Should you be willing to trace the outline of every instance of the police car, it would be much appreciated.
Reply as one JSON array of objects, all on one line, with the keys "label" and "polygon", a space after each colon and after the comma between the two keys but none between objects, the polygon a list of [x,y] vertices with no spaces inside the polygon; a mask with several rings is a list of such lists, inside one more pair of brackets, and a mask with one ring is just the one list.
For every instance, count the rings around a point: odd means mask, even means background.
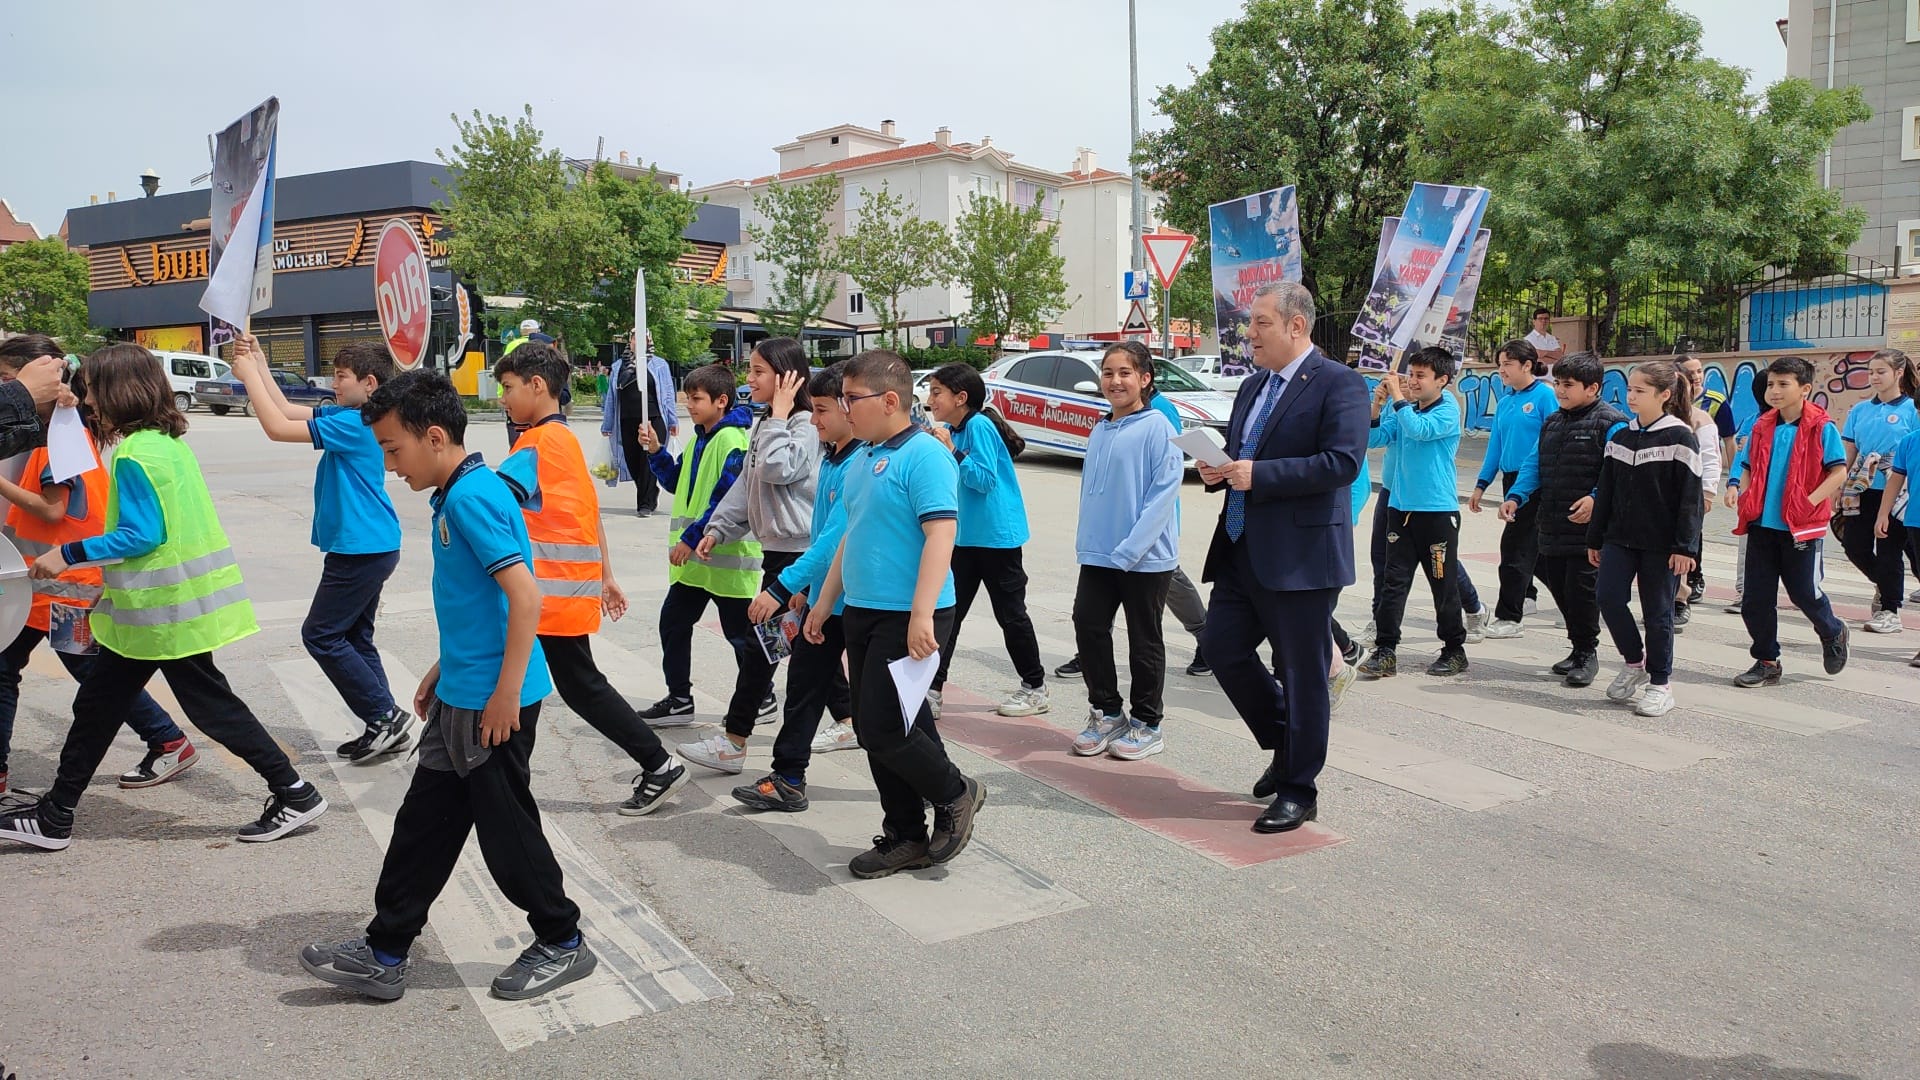
[{"label": "police car", "polygon": [[[1102,354],[1097,351],[1046,351],[1009,356],[983,372],[989,403],[1024,438],[1030,448],[1084,457],[1090,431],[1110,408],[1099,389],[1099,364]],[[1233,395],[1215,391],[1171,362],[1156,361],[1155,384],[1170,400],[1181,417],[1183,429],[1212,428],[1224,442],[1231,415]]]}]

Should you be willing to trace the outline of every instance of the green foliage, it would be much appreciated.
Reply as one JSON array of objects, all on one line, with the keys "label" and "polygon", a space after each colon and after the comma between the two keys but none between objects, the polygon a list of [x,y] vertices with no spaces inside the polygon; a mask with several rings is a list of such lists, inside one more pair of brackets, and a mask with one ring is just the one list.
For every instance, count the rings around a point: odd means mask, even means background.
[{"label": "green foliage", "polygon": [[89,287],[87,259],[71,251],[57,237],[17,243],[0,252],[0,328],[15,333],[35,332],[51,335],[70,351],[88,352],[100,341],[89,325],[87,303]]},{"label": "green foliage", "polygon": [[1494,234],[1488,284],[1509,291],[1540,282],[1596,297],[1602,348],[1615,349],[1618,314],[1636,292],[1655,280],[1691,281],[1711,290],[1728,288],[1765,266],[1822,269],[1857,238],[1866,217],[1818,182],[1817,163],[1839,129],[1870,116],[1858,87],[1820,92],[1803,80],[1783,79],[1757,99],[1745,91],[1745,73],[1702,54],[1699,22],[1664,0],[1524,0],[1511,10],[1482,8],[1469,0],[1457,12],[1459,32],[1442,41],[1436,56],[1437,85],[1421,99],[1421,178],[1483,184],[1493,191],[1486,222]]},{"label": "green foliage", "polygon": [[765,221],[748,223],[744,230],[757,247],[759,257],[777,268],[769,304],[763,306],[762,319],[770,334],[800,338],[807,324],[821,314],[836,295],[836,276],[841,270],[839,243],[832,233],[830,216],[840,200],[841,181],[831,173],[800,185],[788,186],[774,182],[753,197],[753,211]]},{"label": "green foliage", "polygon": [[1000,199],[970,194],[968,208],[955,223],[955,277],[969,289],[972,303],[964,321],[977,336],[994,336],[997,342],[1036,335],[1070,305],[1064,273],[1064,258],[1056,251],[1057,225],[1044,220],[1039,204],[1020,209]]},{"label": "green foliage", "polygon": [[972,345],[917,346],[903,345],[894,350],[905,359],[913,370],[935,369],[951,363],[964,363],[982,371],[994,362],[995,357],[991,350]]},{"label": "green foliage", "polygon": [[943,225],[919,217],[908,199],[892,194],[883,180],[879,190],[866,192],[852,231],[841,240],[839,248],[844,270],[861,288],[877,316],[882,335],[898,345],[902,295],[916,289],[949,284],[954,278],[952,241]]},{"label": "green foliage", "polygon": [[724,287],[701,287],[681,280],[674,263],[692,248],[682,235],[698,214],[699,202],[658,183],[656,171],[641,179],[624,179],[603,161],[592,166],[581,188],[583,196],[597,205],[613,224],[617,249],[590,311],[591,321],[609,338],[625,336],[633,327],[633,286],[636,270],[645,268],[648,331],[653,335],[656,355],[683,362],[705,357],[709,350],[710,330],[707,325],[725,294]]},{"label": "green foliage", "polygon": [[[719,306],[725,301],[726,291],[722,286],[675,280],[668,290],[663,307],[657,308],[649,298],[648,318],[654,337],[654,353],[672,362],[691,365],[709,362],[713,359],[711,323]],[[649,273],[649,295],[653,292]]]},{"label": "green foliage", "polygon": [[[1291,183],[1296,185],[1304,256],[1304,283],[1326,310],[1354,310],[1369,287],[1381,218],[1401,211],[1411,182],[1407,148],[1416,118],[1416,100],[1431,75],[1425,48],[1449,33],[1444,18],[1423,16],[1417,28],[1396,0],[1249,0],[1243,15],[1214,29],[1212,58],[1189,87],[1162,87],[1154,102],[1171,126],[1145,135],[1135,161],[1167,196],[1166,217],[1177,227],[1206,237],[1209,205]],[[1197,280],[1183,291],[1190,301]]]}]

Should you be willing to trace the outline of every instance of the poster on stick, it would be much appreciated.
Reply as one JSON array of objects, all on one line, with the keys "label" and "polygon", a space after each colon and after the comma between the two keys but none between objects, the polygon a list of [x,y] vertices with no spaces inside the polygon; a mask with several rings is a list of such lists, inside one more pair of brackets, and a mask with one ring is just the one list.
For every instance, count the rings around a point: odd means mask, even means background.
[{"label": "poster on stick", "polygon": [[1456,253],[1460,253],[1463,273],[1465,256],[1461,249],[1474,233],[1488,197],[1485,189],[1443,185],[1416,184],[1390,238],[1383,234],[1381,247],[1385,256],[1379,260],[1373,284],[1351,333],[1362,342],[1361,366],[1383,370],[1392,355],[1408,347],[1452,266]]},{"label": "poster on stick", "polygon": [[1246,339],[1252,296],[1262,285],[1300,280],[1304,271],[1295,187],[1289,185],[1212,205],[1209,209],[1211,273],[1224,375],[1247,374],[1252,370],[1251,355]]},{"label": "poster on stick", "polygon": [[198,306],[211,317],[211,346],[215,348],[231,340],[249,324],[249,316],[272,306],[272,256],[274,217],[275,156],[279,102],[272,97],[217,134],[211,178],[209,278]]}]

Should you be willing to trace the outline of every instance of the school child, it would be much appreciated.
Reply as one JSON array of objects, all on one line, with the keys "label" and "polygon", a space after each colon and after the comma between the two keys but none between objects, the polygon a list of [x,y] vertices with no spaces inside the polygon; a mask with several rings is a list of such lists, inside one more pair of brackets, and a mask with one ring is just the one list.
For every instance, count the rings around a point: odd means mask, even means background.
[{"label": "school child", "polygon": [[[1632,703],[1636,714],[1647,717],[1663,716],[1675,706],[1671,686],[1675,592],[1693,566],[1699,546],[1703,504],[1700,452],[1692,421],[1691,390],[1674,363],[1652,360],[1638,366],[1628,379],[1628,404],[1634,420],[1608,441],[1586,536],[1589,564],[1597,569],[1596,594],[1600,612],[1626,665],[1606,690],[1609,700]],[[1646,637],[1630,609],[1631,591],[1637,579]]]},{"label": "school child", "polygon": [[1441,347],[1425,347],[1408,357],[1405,375],[1389,372],[1380,379],[1390,406],[1381,409],[1377,431],[1398,453],[1390,499],[1384,512],[1389,515],[1385,574],[1377,595],[1375,649],[1358,667],[1358,675],[1369,680],[1397,675],[1397,651],[1406,601],[1416,572],[1425,573],[1435,604],[1442,652],[1426,669],[1429,676],[1453,676],[1468,670],[1465,648],[1467,631],[1454,564],[1457,558],[1459,519],[1456,486],[1455,457],[1461,434],[1460,411],[1449,390],[1457,366],[1453,354]]},{"label": "school child", "polygon": [[431,491],[434,606],[441,654],[415,692],[414,707],[425,720],[416,769],[398,812],[374,894],[375,912],[362,939],[305,946],[299,957],[304,970],[327,982],[387,1001],[405,993],[409,949],[425,925],[430,908],[449,880],[469,834],[475,833],[489,873],[508,900],[526,912],[536,940],[492,981],[492,995],[513,1001],[543,994],[590,974],[598,962],[578,931],[579,908],[565,894],[562,873],[544,834],[528,780],[541,700],[554,689],[537,637],[542,591],[531,567],[536,561],[519,505],[508,484],[464,445],[467,416],[453,385],[437,372],[413,370],[378,388],[362,410],[393,472],[416,491]]},{"label": "school child", "polygon": [[[1768,384],[1766,373],[1762,371],[1748,382],[1754,409],[1745,420],[1736,422],[1736,433],[1732,443],[1732,451],[1728,456],[1727,476],[1731,476],[1755,424],[1770,407],[1767,402]],[[1742,607],[1748,539],[1747,535],[1736,535],[1736,565],[1734,585],[1735,596],[1725,609],[1726,613],[1742,614]]]},{"label": "school child", "polygon": [[[55,578],[32,580],[32,606],[25,627],[0,656],[0,795],[8,790],[8,758],[22,672],[38,643],[54,635],[55,654],[77,682],[83,682],[92,662],[91,639],[84,631],[87,615],[101,594],[102,580],[99,568],[71,568]],[[99,536],[104,531],[109,478],[91,441],[92,469],[63,481],[54,480],[45,445],[28,452],[19,483],[0,478],[0,494],[10,505],[4,521],[20,554],[30,560],[68,542]],[[165,711],[142,689],[127,716],[127,724],[149,746],[141,763],[118,778],[121,788],[146,788],[166,782],[198,762],[196,749]],[[14,382],[21,367],[41,355],[63,356],[60,346],[46,335],[24,334],[0,344],[0,382]],[[56,618],[62,628],[75,627],[79,633],[53,631]],[[52,404],[43,407],[43,423],[51,414]]]},{"label": "school child", "polygon": [[[825,644],[827,622],[844,594],[843,625],[859,743],[867,753],[883,813],[883,829],[871,849],[851,859],[848,870],[857,877],[873,878],[950,861],[969,843],[986,791],[979,782],[962,775],[948,758],[925,701],[907,724],[888,665],[906,657],[927,660],[950,634],[954,594],[949,564],[956,531],[958,467],[949,451],[911,421],[912,375],[906,360],[885,350],[870,350],[853,357],[843,371],[842,405],[848,412],[851,434],[867,445],[849,462],[843,497],[848,523],[839,550],[806,618],[805,633],[811,644]],[[924,805],[933,807],[933,825],[929,834]]]},{"label": "school child", "polygon": [[1890,529],[1885,536],[1875,531],[1889,483],[1889,467],[1895,452],[1908,433],[1920,429],[1920,414],[1916,414],[1915,395],[1920,392],[1920,373],[1906,353],[1892,348],[1875,352],[1867,367],[1873,397],[1850,408],[1841,434],[1849,468],[1866,470],[1872,478],[1843,512],[1840,539],[1848,560],[1876,586],[1876,603],[1864,630],[1881,635],[1903,632],[1900,614],[1903,599],[1905,530],[1896,517],[1888,517]]},{"label": "school child", "polygon": [[373,391],[399,373],[384,345],[358,342],[344,347],[334,360],[333,383],[337,404],[313,409],[288,403],[277,386],[257,339],[246,333],[235,343],[234,372],[245,383],[252,412],[271,441],[310,445],[320,452],[316,467],[311,542],[324,553],[322,574],[302,630],[303,645],[349,708],[365,725],[364,733],[336,748],[340,756],[356,764],[370,764],[407,747],[415,719],[395,704],[373,636],[382,589],[399,564],[400,532],[397,515],[387,495],[381,453],[358,411]]},{"label": "school child", "polygon": [[1737,511],[1736,533],[1748,537],[1743,594],[1743,614],[1756,664],[1733,680],[1742,689],[1777,684],[1782,676],[1776,602],[1780,585],[1812,623],[1822,643],[1823,668],[1830,675],[1841,672],[1849,660],[1849,633],[1845,624],[1834,616],[1829,599],[1818,585],[1823,542],[1833,511],[1832,500],[1847,476],[1847,462],[1838,430],[1822,407],[1808,399],[1813,379],[1812,365],[1800,357],[1780,357],[1766,370],[1768,411],[1760,415],[1727,480],[1726,503]]},{"label": "school child", "polygon": [[[807,809],[806,771],[811,755],[858,746],[851,724],[851,705],[844,700],[844,595],[821,627],[825,643],[816,645],[802,636],[793,641],[788,663],[785,714],[773,748],[772,770],[755,783],[734,788],[733,798],[754,809],[795,812]],[[852,436],[846,410],[840,403],[842,365],[836,364],[814,375],[808,387],[814,426],[826,452],[819,469],[810,526],[811,544],[799,559],[771,578],[749,607],[749,618],[758,625],[779,616],[783,609],[804,612],[809,597],[818,595],[845,531],[846,519],[842,497],[849,464],[862,444]],[[827,730],[818,729],[826,709],[833,709],[837,718]]]},{"label": "school child", "polygon": [[[1484,492],[1498,474],[1504,493],[1511,493],[1525,460],[1536,449],[1542,424],[1557,407],[1552,387],[1543,379],[1549,369],[1532,345],[1521,339],[1504,343],[1496,355],[1498,373],[1508,392],[1497,405],[1482,467],[1467,505],[1470,512],[1481,513]],[[1533,582],[1538,556],[1538,528],[1533,519],[1534,505],[1526,504],[1504,525],[1500,540],[1499,588],[1491,625],[1484,632],[1488,639],[1505,639],[1523,635],[1526,595]]]},{"label": "school child", "polygon": [[[1721,443],[1718,424],[1713,415],[1698,404],[1704,394],[1691,369],[1686,363],[1676,361],[1675,366],[1681,380],[1680,390],[1688,396],[1693,405],[1689,412],[1689,423],[1693,429],[1699,449],[1703,515],[1709,513],[1719,492],[1722,475]],[[1694,563],[1694,570],[1677,583],[1674,616],[1675,633],[1689,624],[1693,580],[1699,576],[1698,566],[1702,555],[1701,547],[1687,553]]]},{"label": "school child", "polygon": [[980,588],[984,586],[1021,687],[995,709],[1002,716],[1024,716],[1047,712],[1050,707],[1036,634],[1026,609],[1026,578],[1022,549],[1030,534],[1021,487],[1013,466],[1013,455],[1024,449],[1024,441],[986,403],[985,383],[972,365],[956,363],[937,369],[928,380],[927,410],[938,423],[930,431],[954,454],[960,473],[958,533],[952,561],[956,598],[952,636],[943,642],[939,667],[930,694],[930,705],[937,718],[942,704],[941,696],[962,625]]},{"label": "school child", "polygon": [[495,371],[506,413],[521,432],[498,472],[520,504],[534,557],[531,568],[542,595],[537,635],[554,685],[568,707],[642,766],[631,797],[617,808],[622,815],[640,816],[652,813],[689,779],[685,768],[675,763],[659,738],[606,679],[592,656],[590,636],[599,629],[602,612],[617,620],[627,611],[626,598],[613,575],[594,482],[581,447],[561,412],[556,388],[567,384],[571,366],[552,346],[530,343],[497,361]]},{"label": "school child", "polygon": [[[1891,458],[1889,479],[1879,506],[1875,527],[1876,534],[1884,544],[1896,536],[1902,536],[1908,555],[1916,564],[1920,564],[1920,501],[1912,490],[1914,474],[1920,473],[1920,429],[1907,434],[1896,447]],[[1909,666],[1920,668],[1920,651],[1909,662]],[[1904,515],[1894,512],[1903,502]]]},{"label": "school child", "polygon": [[1585,688],[1597,679],[1600,618],[1596,592],[1596,568],[1589,562],[1586,535],[1610,437],[1629,422],[1627,416],[1600,397],[1605,369],[1595,353],[1583,351],[1568,356],[1553,367],[1551,378],[1558,408],[1542,425],[1535,452],[1527,459],[1499,512],[1510,522],[1526,504],[1535,506],[1541,574],[1563,619],[1572,651],[1550,669],[1569,687]]},{"label": "school child", "polygon": [[[1171,575],[1178,563],[1177,497],[1183,476],[1182,454],[1171,441],[1178,432],[1143,400],[1155,376],[1151,360],[1142,361],[1132,350],[1109,347],[1101,363],[1101,388],[1112,409],[1092,429],[1083,466],[1076,548],[1080,568],[1072,618],[1090,706],[1087,724],[1070,745],[1081,757],[1106,753],[1123,760],[1138,760],[1164,751],[1162,726],[1165,652],[1161,626]],[[1113,654],[1112,627],[1117,610],[1126,612],[1131,680],[1131,717],[1124,709]]]},{"label": "school child", "polygon": [[[714,511],[742,473],[749,444],[750,406],[735,402],[732,375],[720,365],[707,365],[690,371],[683,384],[689,417],[695,428],[694,439],[679,460],[663,449],[649,426],[638,432],[656,478],[674,492],[672,518],[676,541],[668,556],[670,584],[659,615],[667,695],[639,714],[654,726],[678,726],[693,723],[691,663],[693,629],[710,602],[717,607],[723,632],[735,651],[737,680],[725,717],[725,732],[743,737],[751,733],[758,714],[769,709],[773,673],[746,613],[750,600],[758,589],[762,549],[756,541],[743,539],[711,547],[706,558],[694,557]],[[724,734],[678,748],[684,758],[692,751],[702,763],[721,772],[740,773],[745,756]]]},{"label": "school child", "polygon": [[103,593],[88,619],[98,650],[74,700],[74,721],[66,737],[55,782],[39,803],[0,815],[0,838],[49,850],[68,848],[79,799],[145,685],[156,672],[163,674],[190,722],[265,778],[271,791],[260,818],[238,830],[237,839],[248,842],[274,841],[321,816],[328,805],[317,789],[304,779],[214,664],[213,652],[258,631],[237,561],[220,524],[197,461],[181,437],[187,427],[160,362],[142,346],[122,344],[99,349],[85,360],[79,372],[95,435],[102,443],[120,439],[113,463],[103,536],[68,542],[38,557],[31,570],[41,580],[56,578],[74,564],[114,561],[102,569]]},{"label": "school child", "polygon": [[[744,470],[716,507],[694,552],[695,559],[706,561],[717,546],[751,536],[762,548],[761,590],[808,549],[812,511],[821,450],[808,385],[810,364],[799,342],[782,336],[761,342],[751,354],[747,389],[754,415]],[[680,745],[679,753],[688,760],[723,772],[740,773],[752,722],[697,743]],[[851,712],[843,676],[829,684],[830,703],[839,717]],[[757,717],[760,723],[771,719],[778,707],[770,685]]]}]

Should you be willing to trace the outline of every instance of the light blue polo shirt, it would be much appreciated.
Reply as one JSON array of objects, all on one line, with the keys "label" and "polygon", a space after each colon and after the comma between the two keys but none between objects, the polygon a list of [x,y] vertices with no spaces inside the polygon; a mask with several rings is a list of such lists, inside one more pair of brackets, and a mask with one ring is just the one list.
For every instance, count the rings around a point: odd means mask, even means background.
[{"label": "light blue polo shirt", "polygon": [[[924,541],[924,522],[958,518],[958,467],[952,453],[936,439],[917,428],[909,428],[885,442],[858,451],[849,464],[843,498],[848,518],[842,572],[847,606],[886,611],[911,611]],[[951,572],[947,574],[935,607],[948,608],[956,602]]]},{"label": "light blue polo shirt", "polygon": [[1903,521],[1908,528],[1920,528],[1920,499],[1912,489],[1916,481],[1916,474],[1920,474],[1920,429],[1908,434],[1898,445],[1893,453],[1891,467],[1892,471],[1906,478],[1907,500]]},{"label": "light blue polo shirt", "polygon": [[[1920,429],[1920,418],[1911,399],[1903,395],[1890,404],[1874,398],[1857,403],[1849,410],[1842,435],[1843,441],[1853,445],[1858,455],[1879,454],[1883,466],[1908,432]],[[1875,471],[1871,485],[1874,490],[1884,490],[1886,475],[1884,469]]]},{"label": "light blue polo shirt", "polygon": [[[1783,419],[1776,428],[1768,468],[1768,475],[1762,514],[1759,524],[1764,527],[1781,531],[1791,531],[1782,512],[1783,496],[1787,485],[1792,453],[1797,437],[1798,424],[1787,424]],[[1822,428],[1822,467],[1829,468],[1845,462],[1845,453],[1837,427],[1829,421]]]},{"label": "light blue polo shirt", "polygon": [[[521,509],[510,488],[476,453],[469,456],[444,487],[432,495],[433,518],[430,542],[434,558],[432,587],[440,650],[440,679],[435,693],[443,702],[460,709],[483,710],[497,686],[505,653],[508,601],[493,575],[516,564],[532,565],[531,549]],[[536,640],[525,674],[519,702],[522,707],[542,701],[553,689],[545,658]]]},{"label": "light blue polo shirt", "polygon": [[402,546],[397,514],[385,490],[384,453],[359,410],[330,405],[317,409],[308,424],[312,446],[321,453],[314,484],[314,516],[310,542],[325,553],[349,555],[380,554],[396,551]]}]

